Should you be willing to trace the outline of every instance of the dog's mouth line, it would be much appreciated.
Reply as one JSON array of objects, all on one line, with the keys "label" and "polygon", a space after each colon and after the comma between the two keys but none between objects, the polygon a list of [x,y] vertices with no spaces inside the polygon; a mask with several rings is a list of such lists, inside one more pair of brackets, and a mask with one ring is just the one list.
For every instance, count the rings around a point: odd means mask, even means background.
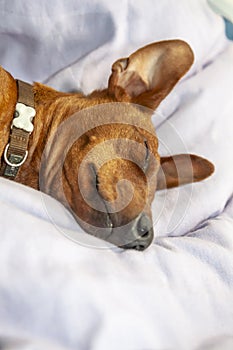
[{"label": "dog's mouth line", "polygon": [[107,216],[106,225],[109,230],[110,228],[110,232],[106,238],[107,239],[113,234],[114,226],[110,216],[106,202],[103,199],[104,206],[106,210],[106,214]]}]

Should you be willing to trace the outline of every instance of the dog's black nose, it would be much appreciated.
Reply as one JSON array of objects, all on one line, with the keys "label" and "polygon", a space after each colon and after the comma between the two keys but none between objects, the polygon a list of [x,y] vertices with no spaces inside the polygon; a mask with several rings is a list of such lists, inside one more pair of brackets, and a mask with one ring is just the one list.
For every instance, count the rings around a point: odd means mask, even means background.
[{"label": "dog's black nose", "polygon": [[148,216],[144,214],[143,214],[139,217],[136,228],[137,232],[137,233],[140,237],[145,239],[149,237],[151,228],[152,228],[152,223]]},{"label": "dog's black nose", "polygon": [[146,249],[151,243],[153,239],[154,235],[153,229],[153,225],[152,221],[146,214],[142,213],[139,217],[136,218],[134,224],[132,228],[132,242],[128,243],[124,248],[136,249],[141,251]]}]

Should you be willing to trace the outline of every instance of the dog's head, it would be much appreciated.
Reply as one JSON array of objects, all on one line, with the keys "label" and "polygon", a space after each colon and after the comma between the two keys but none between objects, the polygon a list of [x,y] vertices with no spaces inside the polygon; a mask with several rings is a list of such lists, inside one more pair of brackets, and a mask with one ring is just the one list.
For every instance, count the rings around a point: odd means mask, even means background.
[{"label": "dog's head", "polygon": [[[142,250],[149,246],[153,238],[153,229],[151,209],[151,205],[156,189],[161,189],[201,180],[209,176],[214,171],[211,163],[201,157],[185,154],[160,159],[158,152],[158,141],[151,120],[152,113],[180,79],[188,70],[193,62],[193,53],[187,43],[179,40],[172,40],[149,45],[137,51],[127,58],[121,59],[114,63],[107,90],[94,92],[88,97],[89,101],[88,107],[95,106],[104,101],[101,108],[97,107],[97,112],[85,110],[83,116],[79,116],[78,123],[78,130],[88,124],[87,119],[92,120],[87,129],[72,145],[69,150],[63,168],[63,185],[67,200],[78,221],[87,232],[120,246]],[[75,169],[75,178],[73,173],[70,169]],[[101,122],[95,122],[99,117]]]}]

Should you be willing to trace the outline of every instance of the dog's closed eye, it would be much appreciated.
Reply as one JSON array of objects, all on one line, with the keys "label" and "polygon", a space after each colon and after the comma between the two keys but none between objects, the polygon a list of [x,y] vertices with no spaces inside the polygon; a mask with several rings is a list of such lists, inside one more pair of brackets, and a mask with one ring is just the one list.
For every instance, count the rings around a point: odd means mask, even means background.
[{"label": "dog's closed eye", "polygon": [[112,229],[113,227],[113,226],[109,213],[106,202],[105,201],[102,197],[100,193],[100,184],[97,170],[95,164],[91,163],[90,166],[91,170],[93,173],[95,181],[95,187],[97,191],[97,192],[104,204],[105,210],[106,215],[107,213],[106,220],[106,225],[107,227]]},{"label": "dog's closed eye", "polygon": [[143,170],[146,171],[148,169],[150,156],[150,152],[148,144],[148,142],[145,138],[144,143],[146,149],[146,153],[144,163]]},{"label": "dog's closed eye", "polygon": [[92,172],[94,177],[95,185],[97,191],[99,194],[99,186],[100,184],[97,171],[95,164],[91,163],[90,166]]}]

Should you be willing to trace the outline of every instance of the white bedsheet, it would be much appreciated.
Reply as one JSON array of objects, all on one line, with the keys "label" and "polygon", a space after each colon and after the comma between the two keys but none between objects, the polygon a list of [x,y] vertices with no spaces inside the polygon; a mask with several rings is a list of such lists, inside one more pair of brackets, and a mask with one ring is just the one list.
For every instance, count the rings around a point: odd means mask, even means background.
[{"label": "white bedsheet", "polygon": [[[24,349],[92,349],[96,350],[115,349],[159,350],[172,349],[228,349],[233,349],[233,104],[233,46],[224,39],[223,21],[209,9],[205,1],[177,1],[169,0],[158,2],[148,0],[138,1],[43,1],[0,1],[0,63],[16,77],[30,81],[39,80],[64,90],[81,88],[86,92],[106,86],[111,64],[116,59],[151,41],[179,37],[187,40],[192,46],[196,55],[195,64],[188,75],[162,104],[153,118],[161,144],[161,153],[166,155],[166,147],[176,153],[182,152],[184,144],[188,152],[205,156],[215,164],[216,170],[211,178],[201,183],[158,193],[153,204],[155,238],[151,247],[144,252],[124,251],[109,245],[109,249],[96,249],[75,243],[64,236],[62,231],[74,235],[78,228],[72,217],[58,202],[31,189],[4,179],[0,178],[0,349]],[[86,244],[100,247],[103,242],[89,235],[85,240]],[[184,143],[177,142],[178,134]]]}]

